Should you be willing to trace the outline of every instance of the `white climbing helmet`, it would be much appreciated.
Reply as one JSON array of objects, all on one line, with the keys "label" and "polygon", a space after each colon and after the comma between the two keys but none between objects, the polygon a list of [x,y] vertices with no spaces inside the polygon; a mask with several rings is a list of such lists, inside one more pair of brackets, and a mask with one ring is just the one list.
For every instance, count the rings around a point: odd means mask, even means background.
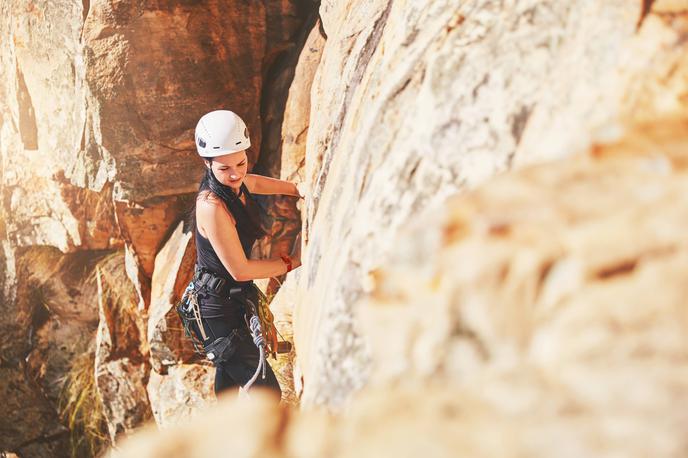
[{"label": "white climbing helmet", "polygon": [[198,121],[195,131],[195,141],[198,154],[203,157],[214,157],[244,150],[251,146],[247,128],[243,120],[234,112],[227,110],[216,110],[205,114]]}]

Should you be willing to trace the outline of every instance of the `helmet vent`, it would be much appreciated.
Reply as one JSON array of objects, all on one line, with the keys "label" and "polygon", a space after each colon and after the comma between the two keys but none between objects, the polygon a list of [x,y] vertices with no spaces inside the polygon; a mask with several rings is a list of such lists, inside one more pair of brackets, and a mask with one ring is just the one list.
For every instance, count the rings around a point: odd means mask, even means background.
[{"label": "helmet vent", "polygon": [[199,138],[198,141],[198,143],[201,148],[205,148],[206,146],[206,142],[201,138]]},{"label": "helmet vent", "polygon": [[214,146],[213,149],[220,149],[220,146]]},{"label": "helmet vent", "polygon": [[241,141],[239,141],[234,144],[236,145],[241,144]]}]

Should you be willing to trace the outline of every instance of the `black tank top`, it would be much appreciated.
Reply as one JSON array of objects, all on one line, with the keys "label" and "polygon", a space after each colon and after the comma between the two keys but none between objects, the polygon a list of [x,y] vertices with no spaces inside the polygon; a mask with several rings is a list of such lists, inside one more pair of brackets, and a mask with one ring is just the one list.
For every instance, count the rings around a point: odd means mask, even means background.
[{"label": "black tank top", "polygon": [[[250,284],[252,280],[240,282],[234,279],[224,266],[207,238],[201,235],[197,227],[195,231],[196,251],[196,263],[199,267],[203,267],[228,280],[232,286],[241,286]],[[245,256],[248,259],[251,253],[252,247],[257,238],[250,233],[249,229],[242,224],[237,219],[237,230]],[[255,212],[257,203],[253,199],[245,184],[246,183],[242,183],[241,188],[246,195],[246,208],[251,213]]]}]

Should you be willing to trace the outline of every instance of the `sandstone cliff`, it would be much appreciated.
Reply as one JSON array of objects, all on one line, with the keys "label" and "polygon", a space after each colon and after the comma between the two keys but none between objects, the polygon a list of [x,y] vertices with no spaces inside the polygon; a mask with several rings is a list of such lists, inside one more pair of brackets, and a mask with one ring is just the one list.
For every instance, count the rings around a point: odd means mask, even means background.
[{"label": "sandstone cliff", "polygon": [[313,84],[306,156],[306,178],[312,190],[304,224],[304,266],[298,289],[304,294],[295,311],[295,335],[298,357],[296,372],[304,379],[302,402],[343,408],[352,393],[368,381],[371,355],[367,340],[360,337],[356,303],[366,294],[368,273],[384,264],[401,246],[392,236],[420,217],[425,208],[440,204],[447,197],[517,165],[566,157],[587,147],[599,128],[615,133],[614,123],[648,121],[667,113],[686,109],[685,2],[573,1],[398,1],[378,0],[356,8],[346,2],[322,2],[320,12],[327,39]]},{"label": "sandstone cliff", "polygon": [[[62,456],[69,453],[70,429],[91,427],[81,411],[68,418],[58,418],[63,406],[62,380],[91,380],[107,425],[104,432],[110,441],[153,418],[165,425],[177,410],[180,415],[209,396],[208,366],[190,363],[191,355],[169,310],[189,276],[193,252],[187,236],[174,231],[189,210],[202,170],[193,145],[193,130],[200,115],[215,108],[230,107],[247,121],[254,146],[248,151],[251,170],[261,157],[276,154],[261,139],[276,135],[263,112],[283,111],[276,99],[282,97],[282,107],[288,90],[273,82],[276,74],[292,75],[307,21],[312,26],[315,10],[309,1],[253,2],[66,1],[7,1],[0,4],[0,32],[3,45],[0,55],[0,114],[2,279],[0,393],[10,407],[0,421],[0,451],[11,450],[22,456]],[[284,200],[279,217],[290,230],[276,235],[276,244],[289,244],[299,220],[292,201]],[[96,364],[89,370],[73,362],[85,351]],[[256,255],[269,255],[272,248],[270,239],[256,249]],[[179,390],[190,379],[193,386]]]},{"label": "sandstone cliff", "polygon": [[[112,456],[201,456],[221,448],[238,456],[379,456],[390,452],[404,456],[686,456],[687,325],[685,304],[688,256],[685,239],[688,106],[688,4],[681,0],[629,1],[405,1],[155,2],[5,2],[1,8],[0,99],[2,315],[0,319],[0,390],[10,409],[0,422],[0,448],[23,456],[61,456],[86,436],[123,448]],[[258,396],[249,405],[227,398],[214,407],[212,367],[200,360],[183,337],[172,306],[188,282],[194,260],[193,240],[184,221],[202,168],[194,153],[193,126],[202,112],[228,106],[247,120],[251,135],[250,170],[307,185],[307,199],[298,205],[290,196],[261,197],[273,236],[253,246],[255,258],[289,251],[298,232],[302,233],[303,266],[283,279],[256,281],[273,299],[280,331],[295,342],[295,352],[278,361],[287,404],[301,403],[301,412]],[[65,401],[63,387],[83,386],[95,424]],[[128,442],[124,439],[148,421],[154,431]],[[214,420],[224,432],[212,434]]]}]

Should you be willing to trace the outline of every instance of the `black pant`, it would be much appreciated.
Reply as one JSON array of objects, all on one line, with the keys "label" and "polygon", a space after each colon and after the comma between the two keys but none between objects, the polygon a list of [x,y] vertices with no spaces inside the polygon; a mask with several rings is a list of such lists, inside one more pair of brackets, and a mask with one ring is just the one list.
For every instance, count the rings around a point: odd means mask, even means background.
[{"label": "black pant", "polygon": [[[206,334],[207,340],[202,343],[207,344],[220,337],[227,336],[235,329],[239,328],[238,337],[235,341],[237,348],[233,355],[226,361],[221,362],[216,368],[215,383],[215,391],[216,395],[225,390],[245,385],[253,376],[258,366],[260,354],[258,349],[254,343],[245,322],[238,324],[236,320],[223,317],[209,318],[203,317],[202,321]],[[263,386],[274,390],[281,396],[281,389],[272,369],[266,360],[265,380],[262,376],[262,369],[252,386]],[[203,340],[195,321],[192,328],[200,340]]]}]

